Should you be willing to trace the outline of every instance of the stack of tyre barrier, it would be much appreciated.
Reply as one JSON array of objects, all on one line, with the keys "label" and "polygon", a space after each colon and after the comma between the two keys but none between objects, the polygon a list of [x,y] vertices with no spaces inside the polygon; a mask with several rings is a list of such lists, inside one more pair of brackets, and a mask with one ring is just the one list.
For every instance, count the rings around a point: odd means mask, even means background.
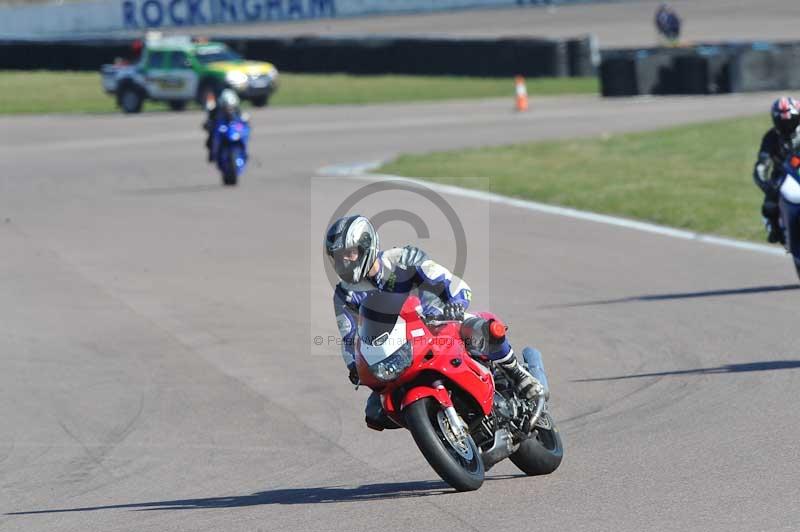
[{"label": "stack of tyre barrier", "polygon": [[591,76],[594,72],[591,38],[564,40],[521,38],[475,39],[408,37],[300,37],[292,39],[257,39],[225,38],[221,39],[249,58],[268,60],[278,65],[279,69],[291,72],[338,72],[360,74],[406,74],[496,76],[522,75],[532,77]]},{"label": "stack of tyre barrier", "polygon": [[[441,37],[311,37],[286,38],[226,37],[219,38],[250,59],[270,61],[282,72],[336,72],[358,74],[421,74],[440,75],[558,77],[594,75],[597,62],[594,41],[589,37],[564,40],[526,38],[464,39]],[[129,57],[131,40],[33,42],[0,42],[0,69],[97,70],[102,64],[112,62],[115,57]]]},{"label": "stack of tyre barrier", "polygon": [[131,47],[132,41],[126,40],[114,40],[102,39],[100,40],[61,41],[24,41],[20,40],[0,41],[0,69],[27,70],[41,69],[50,70],[98,70],[100,65],[113,62],[116,57],[127,57],[131,55],[132,51]]},{"label": "stack of tyre barrier", "polygon": [[601,92],[605,96],[623,96],[657,94],[711,94],[739,92],[800,89],[800,73],[796,67],[800,66],[800,43],[724,43],[720,44],[706,44],[684,48],[659,48],[635,50],[614,50],[604,51],[600,67]]}]

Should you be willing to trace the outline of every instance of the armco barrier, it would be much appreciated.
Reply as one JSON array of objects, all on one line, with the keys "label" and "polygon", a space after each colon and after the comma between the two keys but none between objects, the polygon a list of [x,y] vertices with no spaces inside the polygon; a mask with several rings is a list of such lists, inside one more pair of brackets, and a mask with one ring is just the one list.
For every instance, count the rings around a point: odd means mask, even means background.
[{"label": "armco barrier", "polygon": [[[437,38],[331,37],[306,37],[282,38],[223,37],[219,38],[248,58],[273,62],[282,72],[337,72],[357,74],[421,74],[434,75],[560,77],[572,75],[590,75],[593,68],[591,43],[588,38],[565,40],[522,38],[476,39]],[[0,69],[94,70],[118,57],[130,55],[131,40],[24,42],[0,42]]]}]

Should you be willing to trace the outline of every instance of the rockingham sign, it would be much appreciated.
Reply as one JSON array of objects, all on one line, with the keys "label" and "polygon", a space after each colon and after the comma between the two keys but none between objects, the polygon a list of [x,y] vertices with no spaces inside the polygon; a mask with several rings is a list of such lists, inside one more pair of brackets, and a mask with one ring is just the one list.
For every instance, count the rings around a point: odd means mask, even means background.
[{"label": "rockingham sign", "polygon": [[[108,34],[114,31],[240,23],[357,16],[362,15],[438,11],[463,8],[550,4],[553,0],[78,0],[67,2],[57,0],[51,3],[6,5],[0,7],[0,37],[31,37],[78,36],[90,34]],[[579,3],[593,0],[561,0],[555,3]]]},{"label": "rockingham sign", "polygon": [[150,28],[159,28],[165,26],[177,26],[281,20],[333,17],[337,16],[337,0],[122,0],[122,24],[125,29]]}]

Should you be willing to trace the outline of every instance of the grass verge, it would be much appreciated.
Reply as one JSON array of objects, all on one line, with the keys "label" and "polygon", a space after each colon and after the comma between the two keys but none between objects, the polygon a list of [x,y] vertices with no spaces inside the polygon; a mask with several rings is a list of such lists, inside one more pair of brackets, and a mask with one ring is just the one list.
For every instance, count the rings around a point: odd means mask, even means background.
[{"label": "grass verge", "polygon": [[764,232],[760,220],[761,192],[752,184],[751,173],[761,136],[770,124],[768,118],[760,116],[726,120],[649,132],[580,140],[532,143],[500,147],[463,150],[401,157],[378,170],[384,173],[425,178],[433,181],[464,186],[474,186],[482,180],[464,178],[485,177],[492,192],[590,211],[650,221],[669,226],[757,241],[764,241]]},{"label": "grass verge", "polygon": [[[318,104],[356,104],[423,101],[454,99],[514,96],[513,79],[416,76],[374,76],[282,74],[280,87],[270,103],[275,106],[296,106]],[[94,72],[0,71],[0,114],[53,113],[85,113],[118,112],[113,98],[103,92],[100,83],[100,74]],[[546,78],[529,80],[526,85],[531,95],[581,94],[597,94],[599,85],[595,78]],[[144,110],[162,110],[167,108],[164,104],[147,103]]]}]

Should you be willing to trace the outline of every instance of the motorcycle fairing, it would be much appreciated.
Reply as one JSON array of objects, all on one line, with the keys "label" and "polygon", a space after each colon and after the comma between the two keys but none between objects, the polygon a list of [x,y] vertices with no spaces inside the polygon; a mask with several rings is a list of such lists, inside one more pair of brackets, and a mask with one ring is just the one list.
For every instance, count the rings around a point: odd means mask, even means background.
[{"label": "motorcycle fairing", "polygon": [[[367,337],[359,335],[359,345],[361,353],[368,365],[371,366],[391,356],[407,342],[406,333],[406,321],[399,315],[391,331],[385,331],[373,337]],[[364,326],[359,328],[364,333]]]},{"label": "motorcycle fairing", "polygon": [[795,176],[791,173],[785,177],[780,187],[780,194],[787,202],[795,204],[800,204],[800,184]]}]

